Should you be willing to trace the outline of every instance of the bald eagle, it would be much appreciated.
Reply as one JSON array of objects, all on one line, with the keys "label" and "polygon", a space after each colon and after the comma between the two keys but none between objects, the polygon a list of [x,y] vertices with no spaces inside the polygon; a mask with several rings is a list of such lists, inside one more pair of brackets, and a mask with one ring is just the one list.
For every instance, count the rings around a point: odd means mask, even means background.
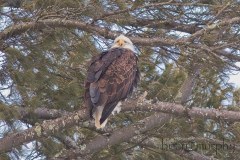
[{"label": "bald eagle", "polygon": [[121,101],[125,100],[128,95],[132,93],[134,87],[136,87],[139,80],[139,71],[137,65],[138,60],[136,54],[135,56],[134,47],[130,39],[123,35],[119,35],[115,40],[111,48],[92,58],[89,66],[87,72],[87,76],[85,82],[85,94],[84,98],[85,100],[85,104],[90,110],[90,117],[95,119],[95,125],[97,129],[105,127],[108,118],[110,114],[115,112],[115,111],[119,112],[120,110]]}]

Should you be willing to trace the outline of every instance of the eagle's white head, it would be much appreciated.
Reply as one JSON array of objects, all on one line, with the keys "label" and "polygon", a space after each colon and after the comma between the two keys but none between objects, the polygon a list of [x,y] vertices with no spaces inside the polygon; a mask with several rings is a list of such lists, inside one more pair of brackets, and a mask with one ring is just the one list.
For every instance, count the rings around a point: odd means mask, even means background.
[{"label": "eagle's white head", "polygon": [[121,34],[120,36],[119,36],[115,39],[113,44],[111,48],[115,48],[117,47],[129,49],[134,52],[134,48],[133,44],[130,39],[125,36]]}]

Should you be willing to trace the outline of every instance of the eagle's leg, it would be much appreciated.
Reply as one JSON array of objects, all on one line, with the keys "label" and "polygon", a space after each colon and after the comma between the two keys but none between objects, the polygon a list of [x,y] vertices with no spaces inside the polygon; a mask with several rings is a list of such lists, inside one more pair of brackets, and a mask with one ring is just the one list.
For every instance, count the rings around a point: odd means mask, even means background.
[{"label": "eagle's leg", "polygon": [[118,103],[112,112],[112,114],[113,116],[116,112],[118,114],[121,110],[121,106],[122,104],[123,103],[119,102]]}]

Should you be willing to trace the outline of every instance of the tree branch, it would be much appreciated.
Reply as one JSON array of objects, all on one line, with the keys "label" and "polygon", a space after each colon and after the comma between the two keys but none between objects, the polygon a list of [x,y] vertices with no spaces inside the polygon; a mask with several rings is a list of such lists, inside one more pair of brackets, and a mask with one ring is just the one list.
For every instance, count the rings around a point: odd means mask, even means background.
[{"label": "tree branch", "polygon": [[18,112],[24,113],[20,116],[24,119],[30,115],[31,114],[32,116],[32,114],[40,119],[44,119],[45,120],[58,118],[69,114],[69,112],[61,110],[55,109],[50,109],[45,107],[41,107],[37,108],[32,111],[32,109],[31,108],[19,107],[18,108]]},{"label": "tree branch", "polygon": [[128,12],[133,11],[137,9],[141,9],[146,8],[155,7],[165,5],[171,4],[169,3],[173,2],[173,0],[169,0],[171,1],[158,3],[145,4],[141,6],[138,6],[130,8],[125,9],[112,12],[109,12],[102,15],[98,17],[94,20],[93,21],[101,20],[102,19],[106,18],[110,16],[117,15],[119,14]]},{"label": "tree branch", "polygon": [[[51,19],[39,20],[35,22],[27,22],[19,24],[17,24],[7,28],[0,33],[0,39],[5,40],[11,37],[19,35],[29,30],[41,30],[42,28],[49,27],[54,27],[52,28],[61,27],[76,28],[92,33],[96,33],[106,38],[113,39],[118,35],[120,34],[119,32],[111,31],[110,30],[86,23],[76,20],[69,20],[57,18],[55,19]],[[137,44],[155,44],[172,45],[176,41],[172,39],[167,40],[159,37],[157,38],[145,38],[129,37],[131,40]],[[151,42],[148,41],[150,40]]]},{"label": "tree branch", "polygon": [[186,158],[190,160],[217,160],[214,158],[212,158],[199,153],[194,151],[190,151],[178,150],[180,151],[175,151],[175,153]]},{"label": "tree branch", "polygon": [[52,135],[66,128],[68,128],[74,125],[77,125],[81,120],[86,119],[87,119],[88,115],[88,110],[86,109],[82,109],[75,113],[72,113],[57,119],[44,121],[42,124],[37,124],[33,127],[29,129],[25,130],[21,132],[8,134],[8,135],[1,139],[0,140],[0,153],[11,151],[11,149],[23,144],[26,143],[30,142],[41,137]]},{"label": "tree branch", "polygon": [[56,158],[64,158],[73,159],[79,156],[83,156],[89,154],[95,153],[100,151],[103,149],[116,144],[127,141],[134,136],[145,132],[154,128],[158,126],[164,125],[165,123],[171,119],[171,116],[161,113],[156,113],[144,119],[139,121],[136,123],[126,127],[117,130],[112,133],[110,137],[105,137],[100,135],[95,138],[87,144],[83,144],[84,148],[83,146],[80,150],[68,150],[65,155],[64,153],[62,156]]},{"label": "tree branch", "polygon": [[234,150],[236,151],[240,151],[240,145],[235,142],[232,142],[230,143],[226,141],[223,140],[225,139],[221,140],[215,139],[211,139],[203,137],[190,137],[188,138],[181,138],[175,141],[177,142],[181,142],[179,143],[185,142],[189,142],[187,143],[192,142],[202,143],[217,144],[222,145],[224,144],[228,146],[234,146]]},{"label": "tree branch", "polygon": [[178,116],[182,116],[182,117],[186,116],[186,114],[192,118],[199,118],[212,119],[219,120],[219,119],[231,122],[240,121],[240,112],[231,111],[206,108],[193,107],[190,109],[178,104],[165,102],[160,102],[153,104],[146,102],[139,104],[136,107],[136,102],[132,101],[134,100],[130,100],[123,103],[122,111],[141,111],[156,112],[160,112],[177,115]]},{"label": "tree branch", "polygon": [[[78,28],[87,32],[94,33],[96,33],[106,38],[113,39],[119,34],[119,32],[111,31],[107,29],[99,27],[100,26],[93,25],[76,20],[69,20],[57,18],[55,19],[51,19],[39,20],[35,22],[27,22],[19,24],[13,25],[12,26],[7,28],[0,33],[0,39],[5,40],[9,38],[20,34],[29,30],[39,30],[46,27],[63,27]],[[173,39],[168,39],[159,37],[145,38],[133,37],[129,37],[135,44],[144,45],[154,46],[157,45],[169,45],[167,46],[178,45],[183,44],[184,45],[189,42],[191,42],[196,38],[204,34],[204,32],[214,30],[214,29],[219,27],[228,25],[238,23],[240,22],[240,17],[234,17],[234,18],[222,21],[218,23],[214,24],[211,25],[196,32],[190,36],[186,38],[181,38],[177,40]]]},{"label": "tree branch", "polygon": [[77,145],[71,137],[67,136],[65,136],[60,133],[60,134],[55,135],[54,137],[55,137],[60,141],[62,142],[60,143],[63,143],[67,149],[71,149],[69,148],[75,149],[79,149],[78,145]]},{"label": "tree branch", "polygon": [[[0,153],[3,153],[9,151],[13,148],[23,144],[34,140],[39,138],[39,137],[52,135],[64,129],[69,128],[75,125],[78,125],[82,120],[86,120],[89,116],[88,115],[88,109],[82,109],[75,113],[71,113],[65,116],[52,120],[46,120],[41,124],[37,124],[31,128],[18,133],[12,133],[5,137],[0,140]],[[129,100],[124,102],[122,108],[123,111],[140,111],[157,112],[161,112],[168,113],[184,117],[186,113],[192,118],[198,117],[203,118],[215,119],[217,120],[221,119],[227,121],[240,121],[240,113],[238,112],[223,110],[211,109],[194,107],[191,109],[186,108],[181,105],[176,104],[172,103],[161,102],[154,104],[148,103],[144,103],[140,104],[135,100]]]},{"label": "tree branch", "polygon": [[[166,148],[162,147],[166,144],[161,144],[163,143],[162,141],[160,142],[156,141],[156,139],[149,138],[145,140],[142,143],[143,146],[146,147],[150,147],[150,148],[165,150],[170,151],[176,154],[184,157],[191,160],[212,160],[211,158],[206,156],[203,154],[201,154],[195,151],[189,150],[185,150],[188,149],[185,145],[186,148],[182,147],[176,148],[178,147],[174,148],[175,147],[170,148]],[[170,143],[172,144],[175,142]],[[191,149],[193,148],[188,148]]]},{"label": "tree branch", "polygon": [[240,17],[235,17],[233,18],[224,20],[218,23],[212,24],[207,26],[207,27],[200,30],[196,32],[189,37],[188,36],[187,41],[191,42],[192,41],[196,38],[199,37],[205,33],[203,32],[209,32],[215,29],[217,29],[221,27],[226,26],[231,24],[240,23]]},{"label": "tree branch", "polygon": [[[14,119],[22,120],[28,118],[29,116],[36,117],[39,119],[45,119],[43,120],[53,119],[64,116],[65,115],[69,114],[69,112],[61,110],[55,109],[51,109],[44,107],[39,107],[35,109],[31,109],[33,108],[23,106],[23,107],[16,106],[12,106],[10,107],[6,107],[2,108],[3,112],[2,110],[3,114],[7,117],[9,117],[11,116],[11,120],[12,119],[16,118]],[[14,114],[14,117],[12,117],[13,116]]]}]

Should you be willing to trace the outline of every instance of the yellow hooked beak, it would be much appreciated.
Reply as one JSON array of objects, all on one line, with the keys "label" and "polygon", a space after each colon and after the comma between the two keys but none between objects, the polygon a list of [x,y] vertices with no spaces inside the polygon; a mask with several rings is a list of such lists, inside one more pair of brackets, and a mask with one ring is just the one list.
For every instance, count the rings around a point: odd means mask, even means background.
[{"label": "yellow hooked beak", "polygon": [[125,41],[121,39],[117,41],[117,43],[119,46],[123,46],[125,42],[123,42]]}]

